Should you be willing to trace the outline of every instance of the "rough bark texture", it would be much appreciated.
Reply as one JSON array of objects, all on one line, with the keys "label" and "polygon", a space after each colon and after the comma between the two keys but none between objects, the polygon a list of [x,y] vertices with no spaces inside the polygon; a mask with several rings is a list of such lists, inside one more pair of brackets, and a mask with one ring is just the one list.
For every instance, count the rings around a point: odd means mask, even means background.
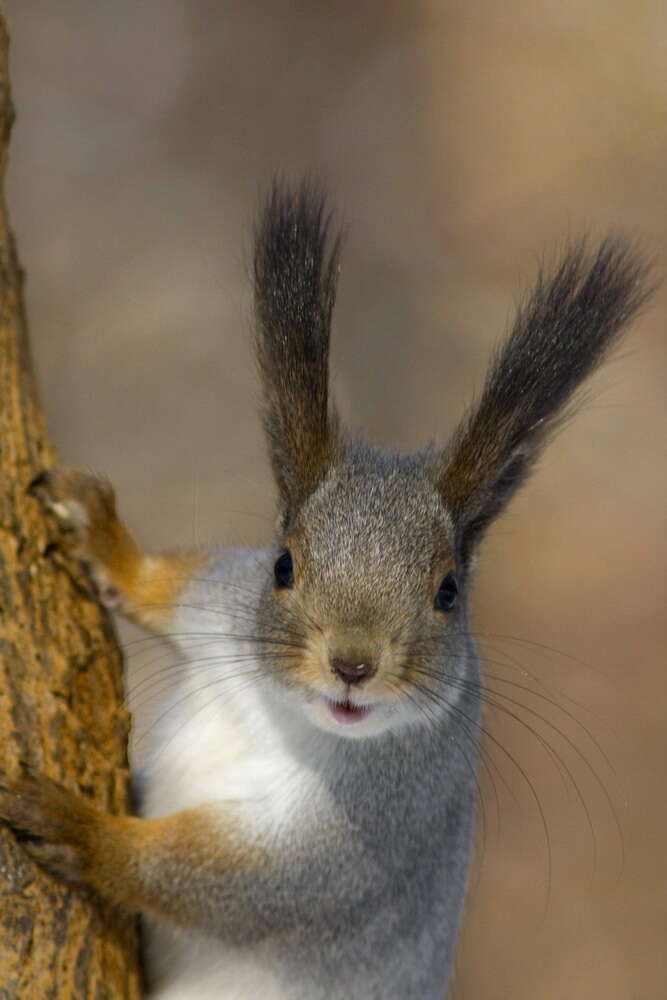
[{"label": "rough bark texture", "polygon": [[[55,523],[43,513],[27,487],[42,468],[53,466],[54,458],[35,391],[21,292],[21,276],[3,197],[0,201],[0,768],[11,776],[21,758],[110,811],[124,811],[128,800],[129,776],[126,752],[129,718],[123,707],[122,662],[108,618],[96,603],[83,570],[62,549]],[[136,998],[140,996],[134,920],[97,901],[62,886],[36,868],[6,829],[0,827],[0,999]],[[8,33],[0,15],[0,178],[4,179],[8,142],[13,118],[7,64]]]}]

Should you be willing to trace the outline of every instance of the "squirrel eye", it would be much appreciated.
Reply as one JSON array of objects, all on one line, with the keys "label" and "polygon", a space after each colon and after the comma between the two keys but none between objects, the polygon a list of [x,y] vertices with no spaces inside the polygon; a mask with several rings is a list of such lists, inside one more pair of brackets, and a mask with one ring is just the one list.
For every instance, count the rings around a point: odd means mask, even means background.
[{"label": "squirrel eye", "polygon": [[279,556],[274,565],[274,575],[277,588],[282,589],[292,588],[294,582],[294,578],[292,556],[288,549],[285,549]]},{"label": "squirrel eye", "polygon": [[441,583],[434,602],[434,609],[442,611],[448,611],[452,610],[455,604],[458,593],[458,588],[455,574],[451,570],[444,578]]}]

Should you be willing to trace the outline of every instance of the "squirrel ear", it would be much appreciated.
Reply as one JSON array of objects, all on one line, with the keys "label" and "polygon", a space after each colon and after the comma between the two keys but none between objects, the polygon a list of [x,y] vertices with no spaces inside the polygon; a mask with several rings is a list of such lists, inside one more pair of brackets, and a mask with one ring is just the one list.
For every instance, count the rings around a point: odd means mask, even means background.
[{"label": "squirrel ear", "polygon": [[323,193],[305,181],[293,192],[276,180],[260,213],[255,240],[254,267],[254,287],[257,330],[256,347],[263,394],[263,417],[274,475],[278,486],[284,523],[315,489],[334,460],[338,449],[338,420],[328,406],[328,363],[331,317],[335,298],[340,239],[330,235],[331,220]]},{"label": "squirrel ear", "polygon": [[481,397],[459,428],[439,461],[437,476],[439,490],[455,521],[461,559],[468,559],[490,522],[497,516],[528,475],[547,439],[563,418],[564,410],[583,381],[595,370],[648,297],[647,276],[649,268],[620,238],[607,238],[591,256],[583,240],[569,249],[551,275],[540,274],[532,293],[520,307],[510,333],[492,361]]}]

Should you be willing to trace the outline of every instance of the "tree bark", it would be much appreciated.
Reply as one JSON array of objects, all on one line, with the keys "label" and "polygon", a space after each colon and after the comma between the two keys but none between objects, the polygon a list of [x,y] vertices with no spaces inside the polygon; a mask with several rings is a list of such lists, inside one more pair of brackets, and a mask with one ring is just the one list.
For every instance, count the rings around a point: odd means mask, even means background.
[{"label": "tree bark", "polygon": [[[96,600],[84,572],[61,545],[55,521],[43,511],[28,489],[35,476],[56,461],[35,390],[22,297],[22,278],[4,201],[0,192],[0,770],[13,777],[22,759],[111,812],[124,812],[128,806],[129,778],[126,749],[130,718],[123,706],[122,661],[110,621]],[[7,828],[0,828],[0,1000],[46,1000],[139,998],[136,922],[100,901],[59,884],[33,865]],[[4,183],[8,144],[13,117],[7,64],[8,34],[0,14],[0,184]]]}]

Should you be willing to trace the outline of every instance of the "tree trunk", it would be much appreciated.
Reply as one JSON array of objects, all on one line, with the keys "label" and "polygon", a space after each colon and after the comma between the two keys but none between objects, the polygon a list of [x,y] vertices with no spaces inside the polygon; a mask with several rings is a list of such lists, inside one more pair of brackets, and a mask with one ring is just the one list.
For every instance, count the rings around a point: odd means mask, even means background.
[{"label": "tree trunk", "polygon": [[[0,769],[12,777],[21,759],[112,812],[125,811],[128,802],[129,776],[126,751],[129,717],[123,706],[122,661],[108,617],[95,600],[85,574],[60,545],[57,526],[29,493],[29,485],[41,470],[53,466],[54,457],[35,390],[21,292],[21,276],[3,197],[0,193]],[[0,999],[43,1000],[139,998],[136,922],[100,901],[64,887],[35,867],[7,829],[0,827]],[[7,64],[8,35],[0,15],[0,184],[4,181],[8,144],[13,116]]]}]

